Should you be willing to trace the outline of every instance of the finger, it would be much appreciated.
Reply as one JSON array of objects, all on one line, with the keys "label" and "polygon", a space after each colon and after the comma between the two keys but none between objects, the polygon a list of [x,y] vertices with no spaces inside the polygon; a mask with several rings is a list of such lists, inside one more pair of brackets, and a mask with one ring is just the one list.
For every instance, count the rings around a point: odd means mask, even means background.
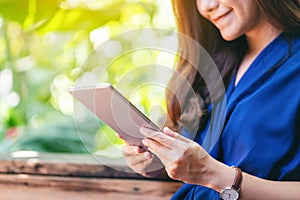
[{"label": "finger", "polygon": [[139,166],[137,165],[141,165],[143,163],[153,159],[153,155],[148,151],[143,153],[137,154],[139,155],[131,156],[127,157],[127,163],[130,167],[135,168]]},{"label": "finger", "polygon": [[147,128],[142,127],[140,130],[141,133],[148,138],[149,138],[159,143],[164,146],[168,147],[171,149],[182,149],[183,146],[185,149],[186,144],[183,141],[165,134],[161,132],[152,130]]},{"label": "finger", "polygon": [[122,148],[122,152],[126,159],[128,164],[132,166],[137,165],[137,164],[142,162],[146,160],[151,158],[151,153],[148,151],[143,151],[141,147],[137,146],[136,146],[127,145]]},{"label": "finger", "polygon": [[139,154],[143,152],[142,148],[138,146],[129,145],[125,145],[122,149],[122,152],[124,156],[131,156]]},{"label": "finger", "polygon": [[150,166],[154,159],[153,155],[151,158],[152,159],[148,159],[140,163],[139,163],[132,167],[132,169],[136,172],[141,174],[145,174],[147,171],[148,173],[147,168]]},{"label": "finger", "polygon": [[172,131],[170,128],[166,127],[163,128],[163,133],[164,133],[169,136],[180,140],[186,142],[191,142],[191,140],[181,135],[176,132]]},{"label": "finger", "polygon": [[165,166],[173,162],[178,159],[183,155],[184,151],[179,149],[171,149],[165,146],[158,142],[151,139],[143,139],[142,141],[145,146],[147,146],[149,151],[157,156]]},{"label": "finger", "polygon": [[143,138],[142,143],[146,146],[147,146],[149,151],[155,154],[159,153],[157,152],[164,148],[169,148],[165,146],[161,143],[157,141],[152,139],[146,139],[148,138],[144,139]]}]

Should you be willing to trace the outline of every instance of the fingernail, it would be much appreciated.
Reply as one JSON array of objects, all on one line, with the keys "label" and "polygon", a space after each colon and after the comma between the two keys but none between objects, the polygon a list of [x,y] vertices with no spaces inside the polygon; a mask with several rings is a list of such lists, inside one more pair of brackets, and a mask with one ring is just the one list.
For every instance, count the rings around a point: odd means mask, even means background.
[{"label": "fingernail", "polygon": [[163,127],[163,131],[164,131],[168,130],[168,127]]},{"label": "fingernail", "polygon": [[141,126],[140,131],[141,133],[145,135],[147,135],[147,131],[146,128],[142,127]]},{"label": "fingernail", "polygon": [[142,142],[146,147],[147,145],[148,147],[149,143],[147,139],[143,139]]},{"label": "fingernail", "polygon": [[135,147],[134,150],[134,152],[139,153],[139,147]]},{"label": "fingernail", "polygon": [[150,153],[149,152],[145,152],[144,155],[145,158],[150,159],[152,157]]}]

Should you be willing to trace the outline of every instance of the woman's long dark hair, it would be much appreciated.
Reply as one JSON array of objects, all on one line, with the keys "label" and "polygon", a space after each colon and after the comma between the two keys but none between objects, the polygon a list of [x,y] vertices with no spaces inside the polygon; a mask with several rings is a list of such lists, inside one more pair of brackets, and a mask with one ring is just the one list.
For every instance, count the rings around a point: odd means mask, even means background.
[{"label": "woman's long dark hair", "polygon": [[[179,0],[172,0],[173,8],[177,23],[177,31],[191,38],[196,41],[209,53],[216,65],[222,77],[222,80],[211,80],[209,83],[204,81],[203,76],[211,76],[208,74],[199,74],[199,69],[195,69],[183,56],[179,58],[176,68],[176,72],[180,73],[185,79],[178,79],[178,75],[173,75],[170,80],[166,93],[169,122],[168,126],[172,126],[175,131],[184,126],[187,128],[198,129],[205,123],[206,106],[219,98],[212,99],[207,87],[217,81],[223,81],[226,88],[228,86],[233,74],[242,60],[248,48],[246,40],[244,36],[242,36],[233,41],[225,41],[220,34],[219,30],[210,22],[201,16],[197,9],[196,0],[187,1]],[[258,4],[267,17],[271,24],[291,36],[297,35],[300,30],[300,0],[257,0]],[[184,40],[179,40],[180,55],[186,55],[197,58],[199,52],[197,52]],[[200,106],[200,110],[195,107],[195,100],[191,99],[190,93],[184,85],[182,81],[187,81],[192,85],[192,89],[198,96],[197,101]],[[214,95],[220,98],[225,94],[220,93]],[[201,66],[201,60],[197,67],[202,68],[207,66]],[[210,73],[208,69],[206,73]]]}]

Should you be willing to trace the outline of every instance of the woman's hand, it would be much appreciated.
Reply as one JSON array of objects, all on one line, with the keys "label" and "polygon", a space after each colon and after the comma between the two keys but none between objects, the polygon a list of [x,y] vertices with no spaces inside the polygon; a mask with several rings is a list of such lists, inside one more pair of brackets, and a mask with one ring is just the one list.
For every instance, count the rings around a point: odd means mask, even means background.
[{"label": "woman's hand", "polygon": [[236,170],[214,159],[198,144],[191,140],[184,137],[177,133],[172,131],[168,128],[164,128],[162,132],[152,130],[145,128],[141,128],[141,132],[147,139],[142,140],[143,144],[148,148],[147,152],[140,147],[136,146],[125,146],[123,149],[123,153],[127,161],[127,164],[136,172],[146,176],[154,176],[160,173],[165,169],[169,177],[173,179],[182,181],[186,183],[201,185],[208,187],[220,192],[222,188],[232,185]]},{"label": "woman's hand", "polygon": [[127,145],[123,147],[122,152],[127,162],[127,165],[134,171],[144,176],[151,177],[155,176],[159,174],[163,171],[163,166],[159,160],[152,154],[148,151],[143,150],[141,147],[137,146],[129,145]]},{"label": "woman's hand", "polygon": [[[209,171],[209,167],[217,162],[198,144],[189,139],[186,138],[177,133],[172,131],[168,128],[164,128],[162,132],[153,131],[153,130],[145,128],[141,128],[141,133],[148,138],[142,140],[143,144],[148,147],[148,150],[157,156],[165,166],[166,171],[171,178],[182,181],[186,183],[195,184],[207,185],[210,181],[207,179],[211,178],[207,172]],[[150,156],[148,154],[140,157]],[[139,160],[145,160],[144,158]]]}]

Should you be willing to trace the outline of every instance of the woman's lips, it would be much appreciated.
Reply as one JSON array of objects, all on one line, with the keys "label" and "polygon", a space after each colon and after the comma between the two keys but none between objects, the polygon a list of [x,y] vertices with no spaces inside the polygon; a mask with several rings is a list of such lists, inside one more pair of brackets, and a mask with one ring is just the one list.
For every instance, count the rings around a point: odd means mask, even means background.
[{"label": "woman's lips", "polygon": [[228,11],[228,12],[221,14],[215,17],[213,17],[211,18],[213,23],[217,24],[220,20],[224,19],[231,11]]}]

